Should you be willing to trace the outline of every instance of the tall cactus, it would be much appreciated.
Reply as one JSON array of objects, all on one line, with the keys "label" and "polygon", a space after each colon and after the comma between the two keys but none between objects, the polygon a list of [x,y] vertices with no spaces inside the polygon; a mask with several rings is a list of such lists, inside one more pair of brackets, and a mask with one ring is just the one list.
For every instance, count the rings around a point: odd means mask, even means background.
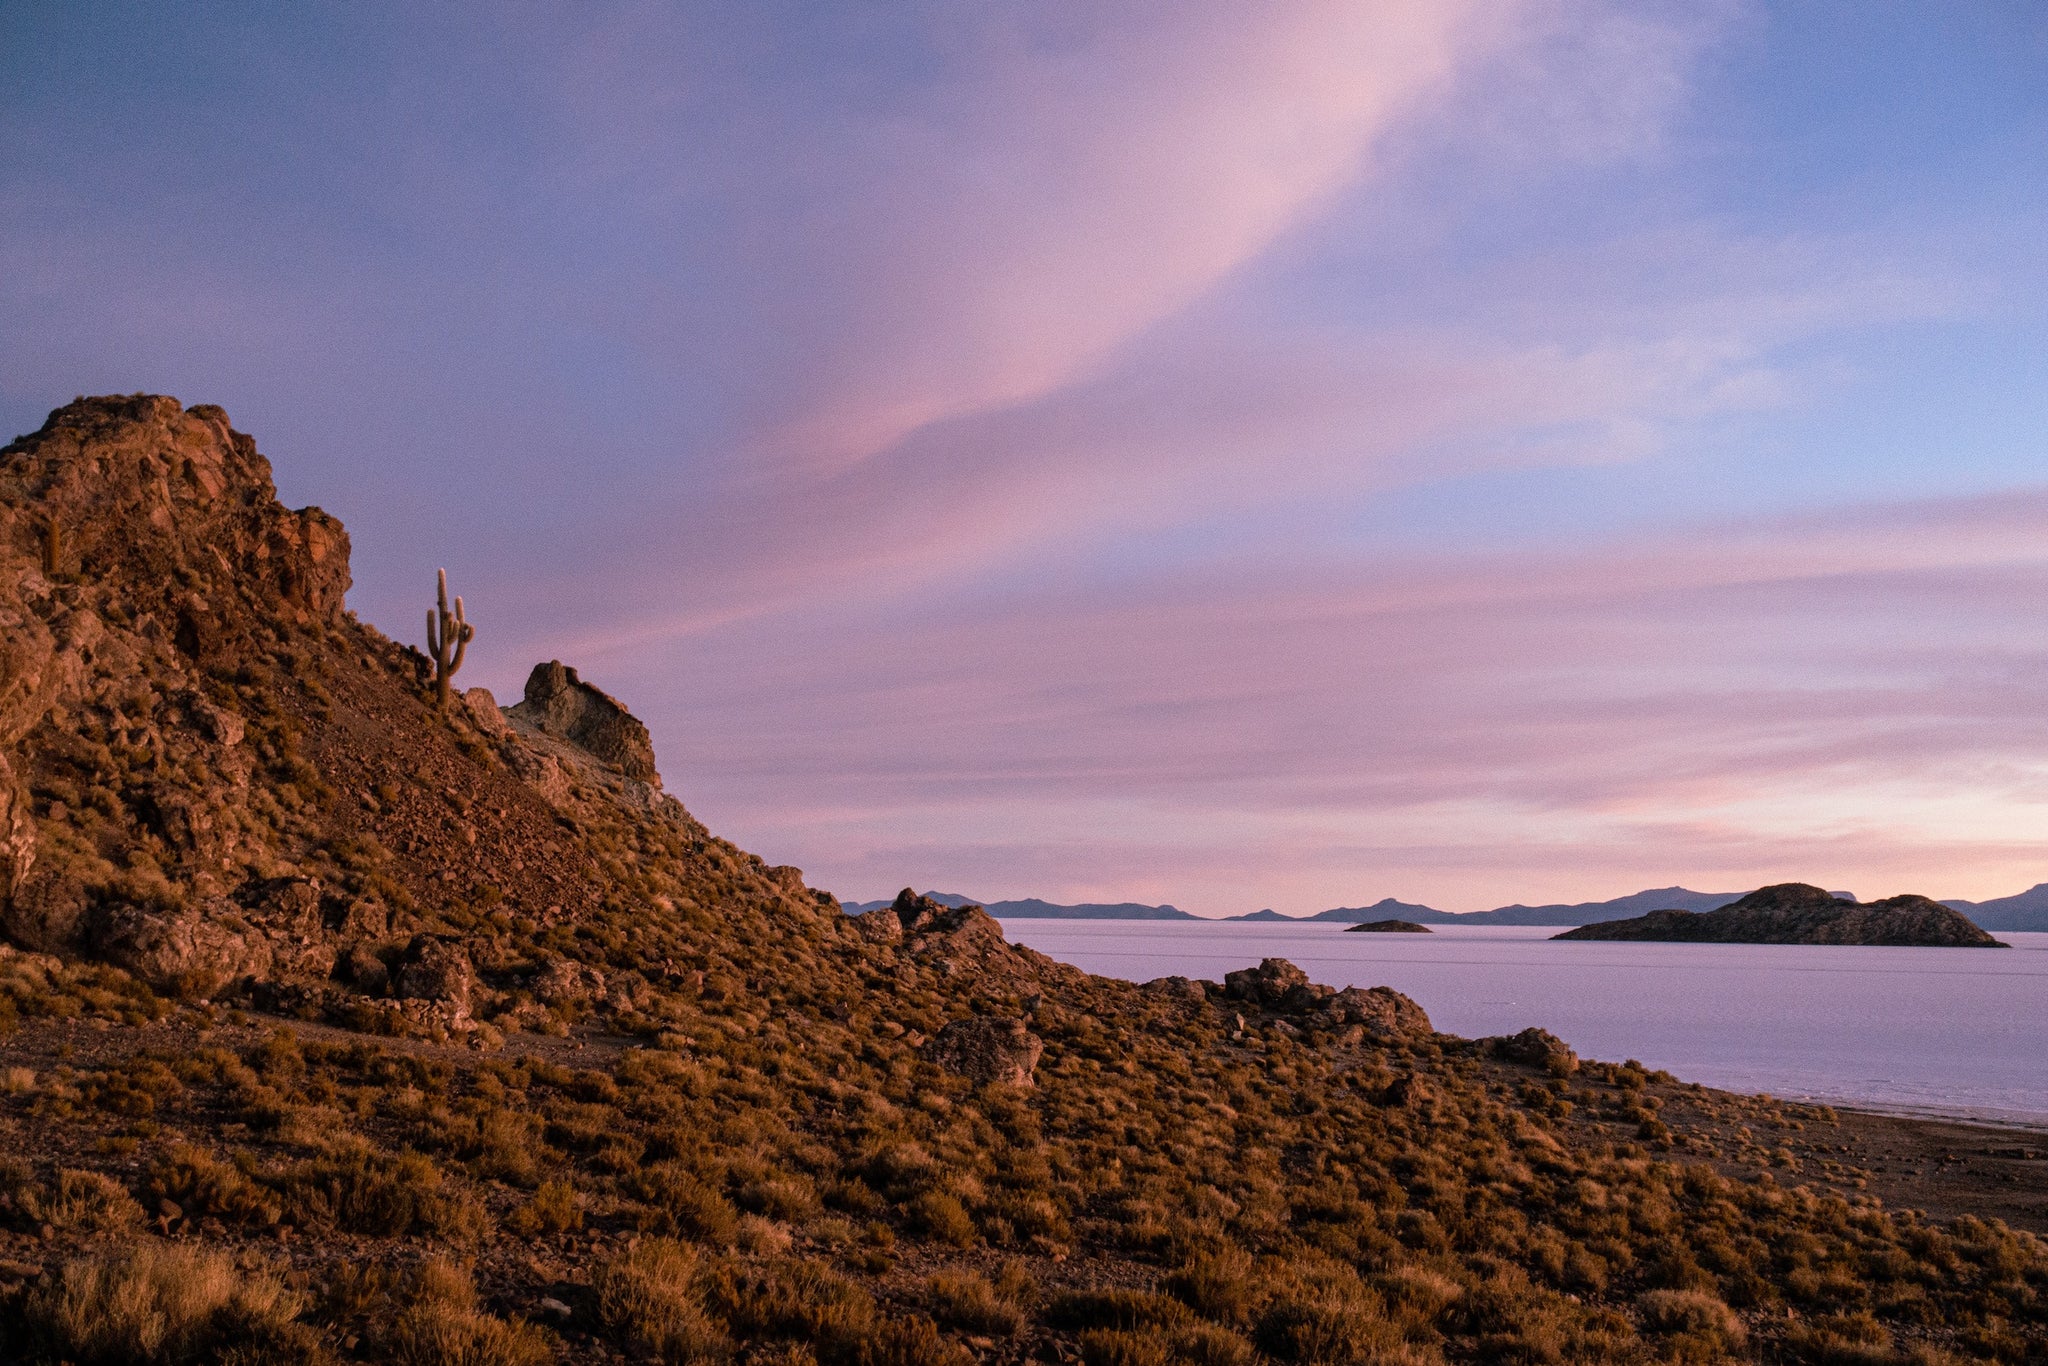
[{"label": "tall cactus", "polygon": [[64,543],[62,524],[53,515],[45,524],[41,538],[41,558],[44,577],[54,582],[58,577],[62,566]]},{"label": "tall cactus", "polygon": [[445,710],[450,696],[450,679],[461,667],[466,646],[474,634],[474,627],[465,621],[463,599],[457,595],[453,614],[449,612],[446,570],[438,570],[438,607],[427,612],[427,632],[428,652],[434,662],[437,705]]}]

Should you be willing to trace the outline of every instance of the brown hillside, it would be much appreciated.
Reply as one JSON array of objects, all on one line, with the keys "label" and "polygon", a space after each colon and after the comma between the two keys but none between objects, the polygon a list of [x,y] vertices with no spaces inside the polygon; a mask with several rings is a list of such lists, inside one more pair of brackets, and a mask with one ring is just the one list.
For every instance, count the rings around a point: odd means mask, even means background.
[{"label": "brown hillside", "polygon": [[[559,661],[540,665],[514,708],[473,692],[438,710],[420,658],[347,613],[347,537],[331,517],[278,505],[265,461],[219,410],[145,397],[79,400],[0,453],[0,1217],[0,1361],[768,1362],[841,1366],[1030,1361],[1247,1363],[2039,1360],[2048,1350],[2048,1247],[2005,1221],[2039,1217],[2037,1163],[1971,1156],[1893,1188],[1863,1120],[1688,1087],[1634,1065],[1584,1063],[1542,1030],[1476,1043],[1435,1033],[1418,1004],[1384,988],[1332,992],[1275,960],[1216,983],[1093,979],[1007,942],[990,916],[912,896],[864,917],[707,832],[660,786],[643,726]],[[1880,1204],[1896,1187],[1946,1220]]]}]

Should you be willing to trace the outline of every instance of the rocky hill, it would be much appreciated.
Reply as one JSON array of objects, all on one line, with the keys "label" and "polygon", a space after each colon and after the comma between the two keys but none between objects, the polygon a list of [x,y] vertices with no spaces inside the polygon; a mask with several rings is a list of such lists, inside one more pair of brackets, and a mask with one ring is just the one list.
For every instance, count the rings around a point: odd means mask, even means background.
[{"label": "rocky hill", "polygon": [[392,1361],[417,1366],[531,1366],[550,1361],[955,1366],[970,1362],[1213,1363],[2036,1360],[2047,1350],[2048,1248],[1986,1213],[2026,1217],[2024,1174],[1935,1220],[1875,1203],[1887,1170],[1831,1112],[1693,1089],[1637,1066],[1582,1061],[1540,1029],[1489,1042],[1440,1035],[1417,1004],[1385,988],[1330,990],[1276,959],[1215,982],[1094,979],[1008,942],[991,916],[907,893],[865,916],[707,831],[661,784],[648,735],[623,705],[560,661],[538,663],[516,705],[459,689],[441,706],[427,659],[348,613],[348,538],[331,517],[278,504],[267,463],[218,409],[138,396],[79,400],[0,454],[0,1360],[103,1363]]},{"label": "rocky hill", "polygon": [[1566,940],[1947,947],[2007,947],[1952,908],[1918,895],[1900,895],[1869,903],[1845,900],[1819,887],[1791,882],[1759,889],[1722,908],[1702,913],[1670,908],[1632,919],[1585,925],[1552,938]]}]

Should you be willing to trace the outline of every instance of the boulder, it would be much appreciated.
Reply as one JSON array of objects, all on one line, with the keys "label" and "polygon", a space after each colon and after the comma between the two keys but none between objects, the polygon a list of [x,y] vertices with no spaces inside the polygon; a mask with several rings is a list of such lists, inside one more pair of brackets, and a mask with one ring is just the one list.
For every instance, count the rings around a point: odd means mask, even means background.
[{"label": "boulder", "polygon": [[396,996],[407,999],[446,1003],[454,1007],[458,1016],[467,1017],[476,984],[475,971],[467,954],[460,946],[425,935],[415,937],[407,948],[395,976]]},{"label": "boulder", "polygon": [[482,687],[473,687],[460,694],[463,702],[473,721],[480,730],[495,737],[502,737],[510,733],[510,727],[490,690]]},{"label": "boulder", "polygon": [[1311,983],[1304,971],[1284,959],[1267,958],[1258,967],[1230,972],[1225,977],[1225,994],[1231,998],[1275,1008],[1285,1007],[1292,1001],[1311,1003],[1330,993],[1327,988],[1318,988]]},{"label": "boulder", "polygon": [[1193,1003],[1202,1003],[1207,1001],[1209,984],[1179,975],[1171,975],[1151,980],[1143,984],[1143,990],[1149,994],[1173,1000],[1181,1000]]},{"label": "boulder", "polygon": [[1520,1065],[1542,1068],[1557,1076],[1567,1076],[1578,1069],[1578,1060],[1575,1052],[1558,1037],[1541,1028],[1531,1027],[1511,1036],[1496,1036],[1481,1041],[1481,1047],[1489,1056]]},{"label": "boulder", "polygon": [[241,978],[263,974],[272,966],[270,942],[262,935],[230,928],[229,924],[188,907],[164,909],[118,904],[103,907],[97,915],[96,952],[104,961],[128,970],[160,993],[210,998]]},{"label": "boulder", "polygon": [[1363,1026],[1367,1033],[1382,1038],[1425,1036],[1434,1032],[1430,1020],[1421,1006],[1403,994],[1385,986],[1359,988],[1354,986],[1335,993],[1324,1003],[1323,1010],[1337,1024]]},{"label": "boulder", "polygon": [[660,785],[648,728],[612,697],[580,679],[576,670],[556,660],[535,666],[526,683],[523,700],[512,709],[512,715],[557,738],[575,745],[627,776],[657,789]]},{"label": "boulder", "polygon": [[853,928],[860,937],[872,943],[893,943],[901,940],[903,936],[903,923],[893,907],[885,907],[851,917]]},{"label": "boulder", "polygon": [[374,997],[384,996],[390,986],[390,975],[386,964],[368,945],[354,945],[338,964],[339,974],[361,994]]},{"label": "boulder", "polygon": [[1026,1087],[1034,1086],[1033,1070],[1043,1051],[1043,1042],[1028,1030],[1023,1021],[986,1017],[975,1017],[948,1022],[922,1049],[926,1057],[946,1069],[980,1083]]},{"label": "boulder", "polygon": [[606,995],[606,981],[602,972],[596,968],[555,956],[543,963],[530,982],[530,989],[536,1000],[549,1005],[598,1000]]}]

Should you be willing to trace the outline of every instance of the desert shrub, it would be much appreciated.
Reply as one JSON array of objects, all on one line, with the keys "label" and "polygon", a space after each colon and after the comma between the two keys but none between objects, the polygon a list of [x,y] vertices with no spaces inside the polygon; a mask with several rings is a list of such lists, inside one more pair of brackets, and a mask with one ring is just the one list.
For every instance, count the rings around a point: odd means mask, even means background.
[{"label": "desert shrub", "polygon": [[505,1321],[478,1310],[473,1283],[466,1269],[437,1258],[422,1265],[415,1279],[411,1303],[393,1322],[381,1341],[384,1358],[398,1366],[546,1366],[555,1356],[547,1336],[528,1324]]},{"label": "desert shrub", "polygon": [[121,1255],[75,1259],[28,1292],[21,1313],[30,1336],[54,1356],[97,1366],[151,1366],[202,1359],[231,1360],[252,1365],[322,1362],[328,1359],[315,1334],[295,1319],[303,1303],[267,1274],[243,1274],[223,1254],[146,1242]]},{"label": "desert shrub", "polygon": [[1065,1291],[1053,1297],[1045,1312],[1045,1320],[1053,1327],[1071,1329],[1103,1328],[1129,1331],[1157,1327],[1180,1327],[1192,1321],[1189,1309],[1179,1301],[1154,1292],[1117,1288]]},{"label": "desert shrub", "polygon": [[295,1222],[378,1236],[400,1236],[415,1232],[462,1240],[473,1238],[485,1224],[486,1215],[472,1196],[450,1185],[429,1158],[417,1153],[385,1154],[363,1145],[294,1165],[272,1179]]},{"label": "desert shrub", "polygon": [[1172,1366],[1177,1360],[1170,1337],[1164,1332],[1154,1329],[1130,1330],[1096,1328],[1083,1331],[1078,1343],[1085,1366]]},{"label": "desert shrub", "polygon": [[724,1332],[707,1316],[696,1283],[700,1265],[696,1250],[666,1239],[648,1239],[601,1266],[593,1281],[598,1319],[607,1332],[624,1343],[652,1352],[667,1364],[720,1361],[730,1353]]},{"label": "desert shrub", "polygon": [[1011,1336],[1021,1329],[1025,1317],[1019,1306],[986,1278],[971,1271],[942,1271],[927,1277],[924,1287],[924,1299],[935,1320],[942,1325],[972,1334],[1001,1337]]},{"label": "desert shrub", "polygon": [[1172,1336],[1173,1360],[1181,1366],[1251,1366],[1257,1357],[1251,1345],[1235,1332],[1206,1323],[1197,1323],[1178,1330]]},{"label": "desert shrub", "polygon": [[146,1188],[150,1197],[175,1203],[186,1217],[195,1220],[211,1216],[229,1224],[247,1224],[265,1227],[278,1223],[283,1210],[279,1195],[254,1180],[240,1167],[222,1162],[202,1150],[183,1144],[172,1147],[151,1171]]},{"label": "desert shrub", "polygon": [[1403,1336],[1372,1297],[1330,1289],[1302,1294],[1290,1292],[1277,1297],[1260,1315],[1255,1333],[1260,1350],[1280,1360],[1314,1366],[1343,1366],[1403,1350]]},{"label": "desert shrub", "polygon": [[513,1211],[503,1222],[506,1229],[521,1236],[532,1236],[536,1234],[566,1232],[582,1227],[583,1211],[574,1187],[562,1182],[550,1181],[542,1183],[525,1203]]},{"label": "desert shrub", "polygon": [[1203,1317],[1227,1324],[1241,1325],[1249,1322],[1260,1293],[1255,1279],[1253,1257],[1243,1249],[1228,1246],[1191,1258],[1167,1277],[1163,1288]]},{"label": "desert shrub", "polygon": [[910,1202],[909,1212],[916,1230],[929,1237],[958,1247],[970,1247],[977,1241],[978,1232],[974,1221],[958,1198],[942,1191],[927,1191]]},{"label": "desert shrub", "polygon": [[706,1305],[742,1337],[790,1338],[810,1343],[825,1361],[843,1360],[875,1333],[878,1321],[873,1302],[862,1288],[816,1261],[788,1260],[757,1264],[726,1260],[712,1265],[704,1279]]},{"label": "desert shrub", "polygon": [[24,1186],[15,1196],[19,1207],[31,1221],[46,1223],[57,1229],[109,1232],[131,1227],[142,1221],[143,1209],[122,1184],[103,1174],[86,1170],[62,1169],[49,1184]]},{"label": "desert shrub", "polygon": [[759,1215],[747,1214],[739,1218],[732,1244],[743,1252],[767,1256],[776,1256],[788,1251],[794,1238],[788,1226]]},{"label": "desert shrub", "polygon": [[1659,1334],[1688,1336],[1710,1344],[1720,1350],[1731,1351],[1740,1347],[1747,1338],[1741,1320],[1729,1306],[1713,1295],[1699,1290],[1652,1290],[1639,1297],[1638,1306],[1644,1326]]},{"label": "desert shrub", "polygon": [[972,1366],[973,1358],[962,1346],[947,1339],[930,1319],[915,1315],[883,1321],[836,1358],[852,1366]]},{"label": "desert shrub", "polygon": [[738,1228],[739,1212],[723,1193],[678,1161],[666,1161],[647,1167],[627,1179],[626,1191],[645,1206],[648,1213],[642,1222],[647,1231],[679,1234],[719,1246],[731,1245]]}]

